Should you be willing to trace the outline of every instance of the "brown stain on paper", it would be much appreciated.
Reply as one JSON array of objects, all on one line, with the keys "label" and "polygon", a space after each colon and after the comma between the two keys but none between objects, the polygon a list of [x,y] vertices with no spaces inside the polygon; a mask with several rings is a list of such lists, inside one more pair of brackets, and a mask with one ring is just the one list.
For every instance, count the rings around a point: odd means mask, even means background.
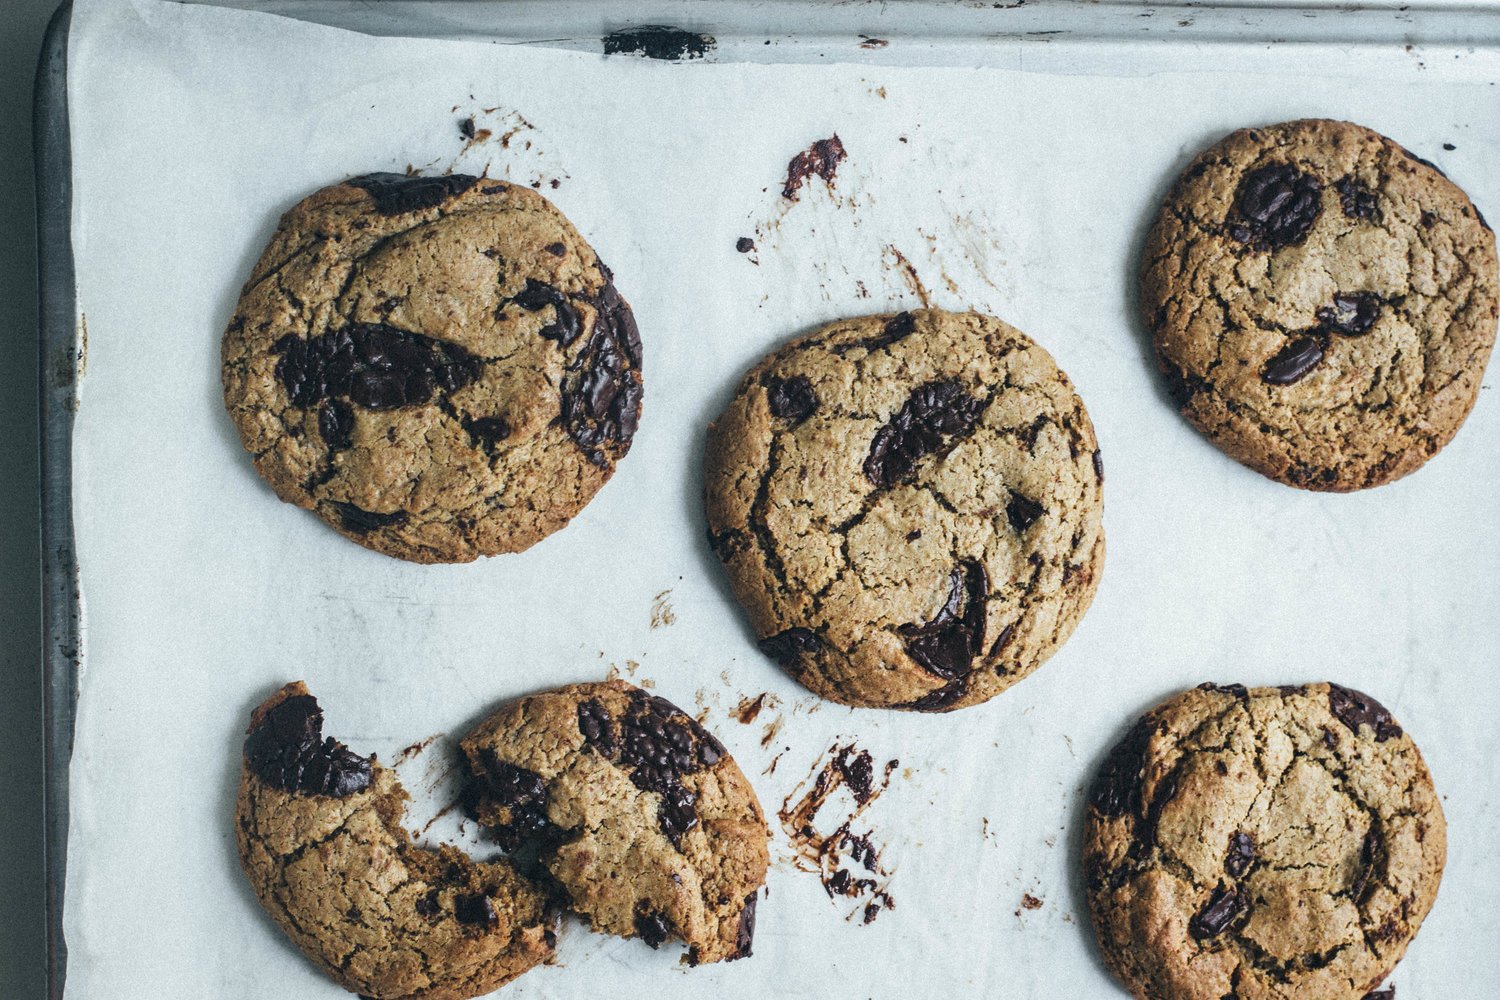
[{"label": "brown stain on paper", "polygon": [[[853,824],[887,787],[900,761],[889,760],[877,782],[874,763],[870,753],[852,744],[831,746],[802,785],[787,797],[777,815],[794,849],[793,862],[797,869],[817,874],[831,900],[852,899],[858,904],[845,918],[869,925],[884,910],[895,909],[895,901],[889,892],[891,873],[882,865],[879,848],[872,843],[873,831],[854,833]],[[846,788],[855,805],[832,832],[821,834],[814,822],[838,788]],[[792,800],[805,787],[800,797]]]}]

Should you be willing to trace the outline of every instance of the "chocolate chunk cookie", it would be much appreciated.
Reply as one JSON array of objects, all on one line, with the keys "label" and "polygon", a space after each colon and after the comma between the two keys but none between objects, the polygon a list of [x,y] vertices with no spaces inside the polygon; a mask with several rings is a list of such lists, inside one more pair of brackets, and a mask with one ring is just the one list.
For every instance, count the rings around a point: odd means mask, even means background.
[{"label": "chocolate chunk cookie", "polygon": [[1445,822],[1419,750],[1385,709],[1367,695],[1331,684],[1252,689],[1207,684],[1172,698],[1146,714],[1104,762],[1088,799],[1083,865],[1094,926],[1108,965],[1141,1000],[1358,999],[1380,984],[1404,953],[1434,901],[1445,860]]},{"label": "chocolate chunk cookie", "polygon": [[632,442],[641,406],[641,346],[631,311],[613,286],[611,273],[563,215],[533,190],[469,176],[416,177],[374,173],[320,190],[288,211],[249,279],[223,340],[223,386],[227,408],[256,466],[282,500],[313,510],[342,534],[372,549],[417,562],[455,562],[524,549],[566,524],[606,482]]},{"label": "chocolate chunk cookie", "polygon": [[543,893],[520,877],[507,862],[477,863],[451,847],[431,851],[415,847],[401,824],[406,796],[393,773],[322,734],[322,712],[299,681],[283,688],[254,710],[245,742],[236,827],[241,865],[262,905],[297,947],[342,987],[375,1000],[460,1000],[486,994],[552,955],[554,920]]},{"label": "chocolate chunk cookie", "polygon": [[984,702],[1034,670],[1066,640],[1092,600],[1103,567],[1102,460],[1085,407],[1047,352],[1018,331],[993,317],[928,310],[840,321],[789,343],[750,370],[727,409],[708,430],[706,500],[710,539],[765,651],[814,692],[845,704],[941,711]]},{"label": "chocolate chunk cookie", "polygon": [[695,721],[672,704],[622,681],[570,686],[516,701],[495,712],[461,742],[478,781],[477,814],[508,851],[536,856],[567,893],[571,905],[601,932],[642,938],[655,949],[670,937],[687,943],[690,964],[736,959],[750,955],[757,897],[768,867],[768,829],[754,791],[724,747]]},{"label": "chocolate chunk cookie", "polygon": [[1450,441],[1475,402],[1496,332],[1497,267],[1494,235],[1467,196],[1435,167],[1375,132],[1345,122],[1305,120],[1233,133],[1195,159],[1171,191],[1148,238],[1143,261],[1142,309],[1154,337],[1158,363],[1184,416],[1230,456],[1273,479],[1308,490],[1347,491],[1379,485],[1414,471]]}]

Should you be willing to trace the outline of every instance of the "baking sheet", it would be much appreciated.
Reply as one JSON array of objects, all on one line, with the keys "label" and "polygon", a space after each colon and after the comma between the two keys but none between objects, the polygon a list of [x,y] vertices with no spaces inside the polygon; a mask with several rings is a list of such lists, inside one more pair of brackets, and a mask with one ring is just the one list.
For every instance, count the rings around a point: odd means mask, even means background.
[{"label": "baking sheet", "polygon": [[[1422,745],[1447,808],[1451,856],[1437,907],[1393,981],[1414,997],[1483,995],[1500,976],[1500,865],[1492,841],[1500,732],[1485,694],[1500,628],[1493,376],[1458,439],[1416,476],[1362,495],[1318,497],[1279,487],[1224,458],[1173,414],[1152,372],[1131,293],[1138,245],[1161,193],[1195,150],[1235,126],[1307,115],[1345,116],[1384,131],[1449,171],[1483,207],[1500,205],[1500,58],[1491,48],[1229,43],[1165,47],[997,41],[969,68],[880,67],[852,43],[840,64],[671,64],[495,44],[375,38],[259,14],[132,0],[79,0],[68,51],[78,303],[88,342],[74,440],[74,513],[85,617],[64,912],[70,998],[344,996],[296,954],[259,909],[236,868],[231,821],[241,733],[249,708],[286,679],[305,678],[324,703],[330,732],[397,765],[419,800],[408,819],[418,829],[443,807],[449,736],[402,755],[429,735],[457,736],[499,701],[556,684],[620,673],[704,716],[742,764],[772,817],[837,745],[855,744],[895,767],[889,788],[852,822],[878,846],[893,907],[864,925],[862,903],[829,897],[773,818],[773,864],[752,960],[689,971],[663,952],[566,925],[557,962],[504,989],[509,997],[1123,996],[1097,960],[1075,867],[1083,787],[1136,712],[1202,679],[1263,684],[1332,678],[1380,697]],[[914,306],[922,302],[996,312],[1050,349],[1088,403],[1105,453],[1108,562],[1096,603],[1069,644],[1040,672],[988,705],[947,716],[892,714],[818,704],[756,652],[704,539],[699,504],[702,433],[748,364],[777,342],[841,315]],[[241,450],[218,397],[218,340],[244,277],[283,209],[346,174],[410,165],[538,182],[609,262],[636,311],[646,345],[646,415],[629,459],[573,525],[526,553],[459,567],[413,567],[364,551],[271,496]],[[779,197],[788,159],[835,132],[850,152],[831,190],[816,184],[794,205]],[[849,816],[853,802],[835,797],[817,817],[825,831]],[[492,138],[466,147],[457,122],[470,115]],[[743,699],[769,693],[752,724],[731,717]],[[425,836],[461,835],[449,812]]]}]

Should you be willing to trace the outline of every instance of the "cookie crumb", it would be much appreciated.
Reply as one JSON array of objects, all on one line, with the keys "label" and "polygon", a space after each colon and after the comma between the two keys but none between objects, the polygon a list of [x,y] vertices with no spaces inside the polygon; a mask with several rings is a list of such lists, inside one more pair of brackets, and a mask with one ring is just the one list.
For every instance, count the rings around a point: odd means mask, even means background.
[{"label": "cookie crumb", "polygon": [[733,717],[739,722],[747,725],[753,723],[767,704],[767,698],[772,699],[772,704],[776,703],[774,697],[766,691],[754,697],[747,696],[741,700],[732,713]]},{"label": "cookie crumb", "polygon": [[676,623],[676,616],[668,600],[672,592],[670,588],[659,592],[654,598],[651,610],[650,627],[653,630]]},{"label": "cookie crumb", "polygon": [[781,195],[787,200],[796,201],[800,191],[809,177],[814,176],[821,177],[832,189],[838,165],[848,157],[840,137],[835,133],[829,138],[815,141],[809,148],[799,153],[788,163],[786,178]]}]

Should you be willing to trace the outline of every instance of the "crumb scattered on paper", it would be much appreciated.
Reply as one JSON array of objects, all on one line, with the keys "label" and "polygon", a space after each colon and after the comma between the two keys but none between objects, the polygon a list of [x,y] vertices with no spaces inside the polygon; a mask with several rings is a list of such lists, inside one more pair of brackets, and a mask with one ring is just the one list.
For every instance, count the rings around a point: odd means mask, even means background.
[{"label": "crumb scattered on paper", "polygon": [[654,630],[666,626],[670,626],[676,622],[676,616],[668,599],[671,594],[671,589],[660,591],[655,597],[651,608],[650,627]]},{"label": "crumb scattered on paper", "polygon": [[748,725],[753,724],[765,707],[774,707],[777,703],[775,696],[766,691],[753,697],[747,696],[741,700],[731,714],[739,723]]},{"label": "crumb scattered on paper", "polygon": [[834,187],[837,168],[847,157],[847,152],[837,133],[828,138],[815,141],[809,148],[800,152],[788,163],[786,179],[782,191],[782,197],[795,202],[808,178],[815,176],[823,179],[830,189]]}]

